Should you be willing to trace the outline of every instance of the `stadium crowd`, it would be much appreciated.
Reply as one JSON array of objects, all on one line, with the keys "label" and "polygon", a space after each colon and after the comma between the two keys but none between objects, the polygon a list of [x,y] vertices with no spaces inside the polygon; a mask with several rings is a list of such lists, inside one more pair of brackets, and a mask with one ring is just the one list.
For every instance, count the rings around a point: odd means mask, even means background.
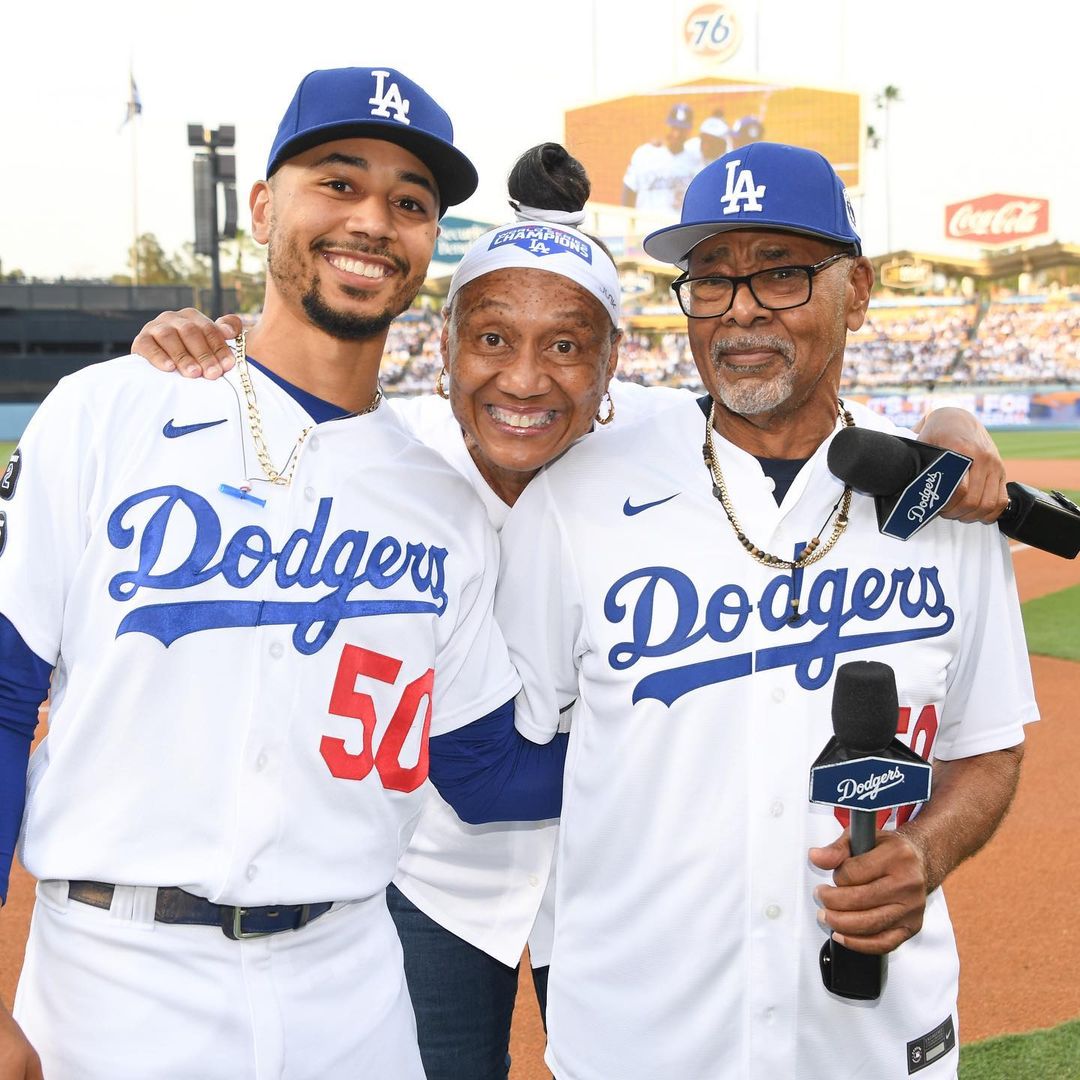
[{"label": "stadium crowd", "polygon": [[953,375],[954,381],[972,383],[1023,382],[1041,383],[1080,382],[1080,302],[1048,305],[1004,303],[992,305],[979,326],[975,339],[964,348]]},{"label": "stadium crowd", "polygon": [[438,373],[443,366],[440,350],[442,317],[434,311],[414,308],[392,324],[388,337],[380,372],[380,381],[385,392],[409,396],[431,391]]},{"label": "stadium crowd", "polygon": [[[937,302],[894,307],[872,306],[864,328],[849,337],[845,360],[844,389],[849,390],[925,385],[949,382],[968,386],[978,384],[1080,384],[1080,296],[1063,300],[993,302],[981,317],[976,302]],[[430,391],[442,363],[438,350],[443,320],[435,310],[414,310],[391,328],[382,377],[384,388],[391,394],[413,395]],[[697,389],[701,386],[684,333],[646,334],[628,331],[622,345],[619,369],[621,378],[644,384],[665,384]]]},{"label": "stadium crowd", "polygon": [[914,385],[940,381],[952,368],[959,352],[968,341],[977,316],[977,306],[972,303],[898,308],[886,307],[871,308],[862,330],[850,335],[845,357],[845,378],[848,386],[871,388],[884,385]]}]

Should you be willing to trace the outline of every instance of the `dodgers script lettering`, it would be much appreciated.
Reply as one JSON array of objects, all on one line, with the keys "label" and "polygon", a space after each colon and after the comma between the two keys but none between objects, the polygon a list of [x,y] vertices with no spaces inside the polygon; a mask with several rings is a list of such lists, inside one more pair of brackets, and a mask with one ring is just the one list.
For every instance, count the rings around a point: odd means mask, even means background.
[{"label": "dodgers script lettering", "polygon": [[[116,574],[109,582],[108,593],[115,601],[130,602],[143,590],[184,591],[219,579],[227,597],[148,604],[125,615],[116,634],[139,632],[155,637],[167,646],[184,635],[207,630],[254,625],[294,625],[293,645],[302,654],[313,654],[323,647],[343,620],[374,615],[412,613],[443,614],[448,602],[445,586],[446,549],[385,537],[373,540],[365,530],[345,530],[330,539],[327,534],[333,498],[321,498],[311,528],[295,530],[277,550],[269,533],[257,525],[244,525],[222,544],[222,524],[211,503],[198,494],[172,484],[133,494],[119,504],[109,517],[107,533],[110,543],[119,550],[134,548],[139,561],[134,569]],[[315,598],[298,600],[243,600],[234,594],[252,586],[272,566],[276,585]],[[416,598],[349,599],[362,585],[381,593],[401,581],[419,594]],[[143,518],[139,527],[128,523],[129,518]],[[178,557],[177,537],[184,537]]]},{"label": "dodgers script lettering", "polygon": [[[734,649],[725,655],[649,673],[635,685],[632,701],[654,698],[670,705],[681,696],[708,685],[747,676],[754,672],[792,666],[798,685],[807,690],[819,689],[831,679],[838,655],[944,635],[952,628],[956,616],[946,600],[936,567],[894,568],[888,576],[877,568],[865,569],[852,581],[847,568],[819,572],[807,590],[801,586],[801,570],[795,585],[803,597],[804,612],[794,624],[789,623],[792,580],[786,573],[772,578],[755,602],[738,583],[721,584],[703,604],[692,578],[672,567],[651,566],[628,572],[612,584],[605,598],[604,615],[611,624],[628,623],[631,638],[614,644],[607,656],[612,669],[626,670],[645,658],[674,657],[707,638],[720,645],[736,645],[755,615],[762,628],[783,641],[751,652]],[[905,624],[899,629],[870,630],[868,626],[890,615],[902,616]],[[821,627],[812,637],[798,634],[808,627]]]},{"label": "dodgers script lettering", "polygon": [[942,472],[930,472],[926,477],[924,487],[919,496],[919,502],[908,510],[908,519],[914,521],[923,521],[929,511],[931,511],[940,499],[939,490],[943,478]]},{"label": "dodgers script lettering", "polygon": [[904,774],[900,768],[894,766],[885,773],[874,773],[861,783],[849,778],[841,781],[837,786],[837,795],[839,799],[847,801],[856,798],[863,800],[875,801],[880,793],[903,782]]}]

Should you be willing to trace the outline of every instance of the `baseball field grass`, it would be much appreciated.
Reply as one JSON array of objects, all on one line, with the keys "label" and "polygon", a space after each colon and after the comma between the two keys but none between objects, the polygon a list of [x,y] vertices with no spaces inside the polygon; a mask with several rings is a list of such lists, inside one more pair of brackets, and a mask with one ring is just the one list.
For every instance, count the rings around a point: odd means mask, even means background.
[{"label": "baseball field grass", "polygon": [[[1080,662],[1080,586],[1073,586],[1026,602],[1022,607],[1028,646],[1031,653]],[[991,434],[1004,459],[1045,460],[1080,460],[1080,430],[1050,431],[1004,431]],[[1068,488],[1063,493],[1080,504],[1080,491]],[[1080,1068],[1074,1074],[1080,1078]]]},{"label": "baseball field grass", "polygon": [[1080,1021],[1072,1021],[1051,1029],[1037,1031],[1022,1035],[1008,1035],[987,1039],[961,1048],[959,1074],[961,1080],[1076,1080],[1080,1075]]},{"label": "baseball field grass", "polygon": [[1080,586],[1074,586],[1023,603],[1022,609],[1029,652],[1039,655],[1051,656],[1074,661],[1080,661]]},{"label": "baseball field grass", "polygon": [[1025,430],[992,432],[992,437],[1003,458],[1042,459],[1080,459],[1080,429],[1062,429],[1060,430]]}]

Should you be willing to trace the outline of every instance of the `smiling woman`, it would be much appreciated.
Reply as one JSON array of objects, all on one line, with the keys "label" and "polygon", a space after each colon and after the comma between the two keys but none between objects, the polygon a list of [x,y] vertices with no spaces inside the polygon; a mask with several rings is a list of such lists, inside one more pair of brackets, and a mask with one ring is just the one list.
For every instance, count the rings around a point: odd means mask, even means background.
[{"label": "smiling woman", "polygon": [[449,381],[450,402],[478,471],[503,501],[512,504],[534,475],[591,428],[619,359],[619,280],[615,265],[603,245],[578,231],[590,185],[579,163],[557,145],[545,144],[524,154],[510,175],[510,196],[519,221],[480,238],[462,260],[450,284],[442,345]]},{"label": "smiling woman", "polygon": [[[578,230],[590,184],[579,163],[557,144],[543,144],[525,153],[510,174],[509,191],[517,219],[478,238],[458,266],[449,291],[441,346],[445,367],[438,383],[451,404],[437,396],[394,402],[421,437],[471,480],[497,528],[534,475],[598,425],[608,425],[617,407],[621,426],[689,399],[687,392],[617,383],[614,379],[620,338],[617,270],[602,244]],[[517,982],[516,965],[526,939],[542,1009],[552,942],[555,825],[465,826],[441,798],[434,794],[425,808],[412,843],[400,863],[388,901],[403,942],[410,993],[416,1010],[422,1055],[429,1080],[505,1080],[510,1022]]]},{"label": "smiling woman", "polygon": [[537,269],[500,269],[463,288],[444,328],[443,351],[449,362],[451,404],[476,464],[487,483],[510,505],[537,471],[590,429],[617,362],[617,342],[620,335],[597,300],[568,279]]},{"label": "smiling woman", "polygon": [[510,194],[520,222],[496,230],[476,242],[459,265],[450,286],[442,342],[452,408],[480,474],[505,503],[512,504],[535,473],[591,428],[618,361],[618,276],[610,256],[600,244],[572,227],[581,222],[590,184],[579,164],[559,146],[547,143],[524,154],[510,176]]}]

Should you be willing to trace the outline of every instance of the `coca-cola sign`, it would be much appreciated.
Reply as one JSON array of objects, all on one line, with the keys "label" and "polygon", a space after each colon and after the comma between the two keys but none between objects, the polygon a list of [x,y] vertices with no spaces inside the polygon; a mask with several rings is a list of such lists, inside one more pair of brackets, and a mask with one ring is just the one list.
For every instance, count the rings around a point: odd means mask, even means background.
[{"label": "coca-cola sign", "polygon": [[947,237],[985,245],[1008,245],[1049,231],[1049,200],[1006,194],[992,194],[947,206],[945,213],[945,229]]}]

